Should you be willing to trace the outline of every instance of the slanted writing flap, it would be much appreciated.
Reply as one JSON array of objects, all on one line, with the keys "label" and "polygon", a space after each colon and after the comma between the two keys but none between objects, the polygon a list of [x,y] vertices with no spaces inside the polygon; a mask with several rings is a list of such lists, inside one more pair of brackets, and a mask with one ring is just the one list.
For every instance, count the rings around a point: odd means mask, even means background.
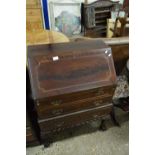
[{"label": "slanted writing flap", "polygon": [[74,43],[68,43],[49,45],[37,45],[28,47],[28,65],[30,73],[30,77],[32,89],[33,98],[38,99],[55,96],[64,94],[68,93],[72,93],[109,85],[113,85],[116,81],[116,76],[113,61],[111,49],[102,42],[103,41],[98,40],[96,41],[86,41]]}]

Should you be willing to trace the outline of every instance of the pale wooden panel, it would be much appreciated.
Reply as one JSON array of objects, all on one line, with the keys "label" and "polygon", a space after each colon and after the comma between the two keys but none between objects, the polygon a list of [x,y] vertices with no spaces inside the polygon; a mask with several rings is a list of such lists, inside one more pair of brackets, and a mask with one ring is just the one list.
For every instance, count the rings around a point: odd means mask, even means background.
[{"label": "pale wooden panel", "polygon": [[43,27],[42,14],[41,9],[35,9],[37,8],[33,9],[32,8],[30,9],[26,9],[26,30],[27,32],[32,31],[42,30],[44,29]]},{"label": "pale wooden panel", "polygon": [[26,7],[29,8],[36,8],[41,7],[41,3],[40,0],[26,0]]},{"label": "pale wooden panel", "polygon": [[41,9],[39,8],[34,9],[30,8],[31,9],[27,8],[26,11],[26,16],[40,16],[41,12]]},{"label": "pale wooden panel", "polygon": [[40,30],[43,30],[43,26],[42,21],[37,21],[33,22],[26,22],[26,31],[27,33]]},{"label": "pale wooden panel", "polygon": [[63,34],[59,32],[53,31],[43,30],[39,30],[41,31],[36,31],[27,33],[27,45],[42,44],[54,43],[69,42],[69,38]]}]

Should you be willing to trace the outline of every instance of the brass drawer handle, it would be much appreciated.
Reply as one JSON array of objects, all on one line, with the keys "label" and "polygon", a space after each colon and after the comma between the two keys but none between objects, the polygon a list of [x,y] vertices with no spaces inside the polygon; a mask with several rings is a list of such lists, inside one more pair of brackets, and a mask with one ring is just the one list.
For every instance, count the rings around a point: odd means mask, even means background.
[{"label": "brass drawer handle", "polygon": [[54,105],[60,105],[62,102],[62,100],[54,100],[56,101],[52,101],[51,104]]},{"label": "brass drawer handle", "polygon": [[52,110],[52,114],[55,115],[59,115],[63,113],[63,109],[58,109],[56,110]]},{"label": "brass drawer handle", "polygon": [[97,101],[96,102],[95,100],[94,105],[97,106],[101,105],[103,101],[101,100]]}]

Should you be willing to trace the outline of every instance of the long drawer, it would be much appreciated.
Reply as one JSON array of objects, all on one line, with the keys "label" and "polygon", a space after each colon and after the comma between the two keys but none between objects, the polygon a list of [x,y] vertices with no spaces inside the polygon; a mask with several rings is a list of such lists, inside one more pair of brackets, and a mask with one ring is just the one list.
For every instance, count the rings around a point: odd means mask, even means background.
[{"label": "long drawer", "polygon": [[43,104],[39,105],[41,106],[36,106],[37,111],[39,119],[43,119],[56,116],[61,115],[68,114],[66,113],[71,113],[73,112],[82,110],[91,108],[96,107],[103,105],[104,105],[108,102],[111,102],[112,98],[112,96],[107,96],[106,98],[103,94],[103,96],[96,97],[88,99],[85,99],[78,101],[71,102],[67,104],[59,104],[61,105],[57,104],[55,105],[51,104],[47,104],[46,106]]},{"label": "long drawer", "polygon": [[108,96],[112,96],[114,94],[115,88],[114,86],[108,86],[108,87],[93,89],[92,89],[85,91],[78,92],[76,93],[68,94],[61,96],[56,96],[51,99],[43,100],[45,101],[40,101],[36,102],[36,106],[43,106],[41,107],[46,106],[54,105],[69,104],[71,102],[72,102],[84,99],[89,99],[91,96],[91,98],[96,97],[103,96],[107,97]]},{"label": "long drawer", "polygon": [[86,122],[91,120],[98,119],[110,113],[112,109],[112,105],[110,102],[109,104],[102,106],[90,109],[84,110],[81,111],[68,114],[55,117],[47,119],[38,120],[38,121],[41,131],[48,131],[52,130],[53,132],[58,130],[62,130],[62,129],[71,127],[80,125]]}]

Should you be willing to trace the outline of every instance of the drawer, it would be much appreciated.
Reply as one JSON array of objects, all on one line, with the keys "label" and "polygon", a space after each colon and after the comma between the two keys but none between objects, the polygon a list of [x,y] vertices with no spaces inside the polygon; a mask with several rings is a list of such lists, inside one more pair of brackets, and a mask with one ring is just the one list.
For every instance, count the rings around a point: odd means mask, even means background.
[{"label": "drawer", "polygon": [[61,105],[57,104],[55,105],[51,104],[47,104],[46,106],[42,104],[40,106],[36,106],[37,111],[38,115],[39,118],[42,119],[51,117],[59,115],[61,115],[74,112],[77,111],[78,111],[91,108],[99,106],[104,105],[108,102],[111,102],[112,98],[112,96],[104,97],[105,96],[100,96],[100,97],[88,99],[84,99],[80,101],[75,102],[71,102],[67,104],[59,104]]},{"label": "drawer", "polygon": [[95,97],[103,96],[107,97],[109,96],[113,96],[115,89],[115,87],[114,87],[110,86],[112,87],[108,87],[93,89],[85,91],[77,92],[79,93],[68,94],[61,96],[56,96],[51,99],[47,100],[41,101],[36,102],[36,106],[42,106],[40,105],[44,106],[55,105],[70,104],[68,103],[84,99],[89,99]]},{"label": "drawer", "polygon": [[47,119],[43,119],[38,121],[41,131],[41,132],[45,131],[49,131],[52,130],[53,132],[59,130],[63,130],[63,129],[72,127],[80,125],[86,123],[88,121],[101,118],[106,115],[107,115],[111,112],[112,108],[112,104],[107,104],[107,105],[85,110],[69,114],[59,116]]}]

